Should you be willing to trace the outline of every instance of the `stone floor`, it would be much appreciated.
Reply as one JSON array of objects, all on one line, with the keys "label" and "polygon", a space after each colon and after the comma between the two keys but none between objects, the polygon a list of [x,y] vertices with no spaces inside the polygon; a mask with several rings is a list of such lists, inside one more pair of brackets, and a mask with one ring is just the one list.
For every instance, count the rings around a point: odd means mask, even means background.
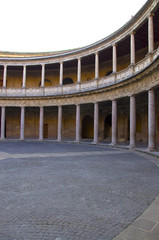
[{"label": "stone floor", "polygon": [[116,240],[159,240],[159,227],[158,223],[159,219],[159,198],[156,198],[159,192],[159,168],[156,166],[157,158],[140,152],[102,146],[98,146],[83,144],[61,144],[50,142],[0,142],[0,240],[90,240],[109,240],[114,238]]}]

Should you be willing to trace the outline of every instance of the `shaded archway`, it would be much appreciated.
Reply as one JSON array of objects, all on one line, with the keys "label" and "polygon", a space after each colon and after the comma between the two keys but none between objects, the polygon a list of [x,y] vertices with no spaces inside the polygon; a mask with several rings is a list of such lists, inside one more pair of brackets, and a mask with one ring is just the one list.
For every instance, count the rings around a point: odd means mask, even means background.
[{"label": "shaded archway", "polygon": [[63,85],[72,84],[73,82],[74,81],[70,78],[64,78],[63,81]]},{"label": "shaded archway", "polygon": [[[44,86],[47,87],[52,86],[52,84],[50,80],[49,79],[45,79]],[[41,85],[41,80],[39,83],[39,88]]]},{"label": "shaded archway", "polygon": [[104,140],[106,138],[110,138],[111,137],[112,125],[112,115],[110,114],[106,116],[104,122]]},{"label": "shaded archway", "polygon": [[87,115],[83,118],[82,123],[82,138],[93,138],[94,132],[94,121],[92,116],[88,115]]},{"label": "shaded archway", "polygon": [[50,80],[49,79],[45,79],[45,87],[53,86],[52,85],[52,84]]}]

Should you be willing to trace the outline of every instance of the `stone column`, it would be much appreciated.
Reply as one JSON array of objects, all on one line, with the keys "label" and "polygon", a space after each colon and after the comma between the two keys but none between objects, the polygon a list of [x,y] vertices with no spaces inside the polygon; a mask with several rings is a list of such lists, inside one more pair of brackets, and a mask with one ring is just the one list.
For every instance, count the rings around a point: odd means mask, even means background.
[{"label": "stone column", "polygon": [[136,104],[135,97],[134,95],[130,97],[130,142],[129,147],[133,148],[134,147],[136,146]]},{"label": "stone column", "polygon": [[99,78],[99,54],[97,51],[95,54],[95,79]]},{"label": "stone column", "polygon": [[77,82],[80,83],[81,81],[81,58],[78,58],[78,63],[77,76]]},{"label": "stone column", "polygon": [[62,138],[62,106],[58,106],[58,137],[57,141],[61,142]]},{"label": "stone column", "polygon": [[130,64],[135,64],[135,32],[132,32],[130,36],[131,36],[130,44],[131,54],[131,59],[130,62],[131,60]]},{"label": "stone column", "polygon": [[110,144],[115,145],[117,142],[117,102],[118,101],[114,100],[112,102],[112,143]]},{"label": "stone column", "polygon": [[151,151],[155,150],[156,144],[156,134],[155,117],[155,91],[152,89],[148,91],[148,150]]},{"label": "stone column", "polygon": [[98,143],[98,135],[99,121],[99,108],[98,103],[94,103],[94,139],[93,143],[96,143],[94,144]]},{"label": "stone column", "polygon": [[39,140],[43,140],[43,128],[44,114],[44,107],[40,107],[40,113],[39,126]]},{"label": "stone column", "polygon": [[24,140],[24,134],[25,120],[25,107],[21,107],[21,117],[20,130],[20,140]]},{"label": "stone column", "polygon": [[153,22],[153,18],[154,14],[152,13],[151,13],[148,18],[148,52],[150,53],[154,51],[154,35]]},{"label": "stone column", "polygon": [[113,71],[113,73],[117,72],[117,48],[116,50],[117,45],[115,43],[113,46],[113,62],[112,60],[113,63],[113,67],[112,65]]},{"label": "stone column", "polygon": [[41,87],[44,87],[45,83],[45,66],[46,65],[42,64],[42,68],[41,77]]},{"label": "stone column", "polygon": [[7,65],[4,65],[3,78],[3,87],[6,88],[7,82]]},{"label": "stone column", "polygon": [[26,66],[24,64],[23,69],[23,75],[22,88],[25,88],[26,86]]},{"label": "stone column", "polygon": [[2,107],[1,110],[1,139],[4,139],[5,137],[5,107]]},{"label": "stone column", "polygon": [[76,106],[76,142],[80,142],[80,104],[79,104],[77,105]]},{"label": "stone column", "polygon": [[60,62],[60,79],[59,84],[62,85],[63,85],[63,62]]}]

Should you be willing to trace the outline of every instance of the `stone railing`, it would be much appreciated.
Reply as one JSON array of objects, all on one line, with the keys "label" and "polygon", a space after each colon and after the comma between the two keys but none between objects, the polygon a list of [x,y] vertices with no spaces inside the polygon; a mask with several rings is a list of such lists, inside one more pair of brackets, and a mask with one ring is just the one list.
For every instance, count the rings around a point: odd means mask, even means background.
[{"label": "stone railing", "polygon": [[53,87],[47,87],[41,88],[43,87],[35,88],[1,88],[0,91],[0,97],[36,97],[64,95],[69,94],[91,91],[102,88],[110,86],[134,76],[139,73],[145,69],[154,61],[158,58],[159,54],[159,46],[158,49],[153,52],[152,54],[148,54],[146,57],[136,64],[132,65],[131,65],[127,68],[121,71],[116,73],[112,73],[111,75],[103,77],[98,79],[94,79],[86,82],[70,84],[70,85],[57,86]]}]

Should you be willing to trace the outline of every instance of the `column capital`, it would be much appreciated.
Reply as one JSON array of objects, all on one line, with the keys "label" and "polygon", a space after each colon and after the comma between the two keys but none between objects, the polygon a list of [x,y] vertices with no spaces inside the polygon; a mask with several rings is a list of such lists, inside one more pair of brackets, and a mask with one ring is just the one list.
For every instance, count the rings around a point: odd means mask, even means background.
[{"label": "column capital", "polygon": [[113,47],[117,47],[117,43],[113,43],[112,46]]},{"label": "column capital", "polygon": [[9,66],[7,64],[3,64],[3,67],[6,68]]},{"label": "column capital", "polygon": [[46,64],[41,64],[42,67],[45,67]]},{"label": "column capital", "polygon": [[135,30],[131,31],[129,35],[132,36],[130,35],[135,35],[137,33],[134,31]]},{"label": "column capital", "polygon": [[82,57],[78,57],[77,60],[80,61],[82,60]]},{"label": "column capital", "polygon": [[150,12],[147,18],[152,17],[155,15],[152,11],[151,14]]},{"label": "column capital", "polygon": [[147,91],[150,92],[154,92],[156,90],[153,88],[151,88]]}]

